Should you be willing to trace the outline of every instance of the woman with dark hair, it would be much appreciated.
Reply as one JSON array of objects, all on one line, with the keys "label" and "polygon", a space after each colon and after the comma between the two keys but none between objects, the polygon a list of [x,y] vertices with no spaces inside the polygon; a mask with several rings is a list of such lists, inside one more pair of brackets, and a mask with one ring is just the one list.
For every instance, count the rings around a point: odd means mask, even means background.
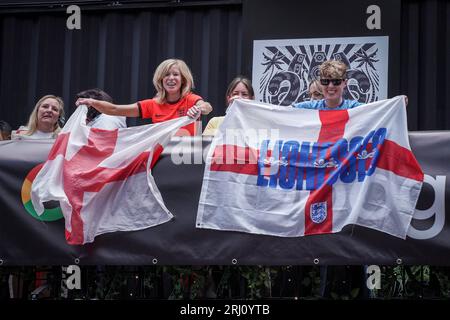
[{"label": "woman with dark hair", "polygon": [[[90,127],[103,129],[108,130],[112,130],[120,128],[127,128],[126,117],[120,116],[113,116],[101,113],[101,112],[90,106],[89,105],[86,117],[86,125]],[[113,104],[113,99],[109,94],[102,90],[97,88],[89,89],[78,93],[76,96],[77,99],[84,98],[90,98],[95,99],[101,101],[106,101]]]},{"label": "woman with dark hair", "polygon": [[[226,92],[226,104],[228,108],[235,99],[254,99],[254,91],[251,82],[248,78],[242,76],[238,76],[231,81]],[[211,118],[204,130],[202,135],[209,135],[214,136],[218,128],[223,121],[224,116]]]}]

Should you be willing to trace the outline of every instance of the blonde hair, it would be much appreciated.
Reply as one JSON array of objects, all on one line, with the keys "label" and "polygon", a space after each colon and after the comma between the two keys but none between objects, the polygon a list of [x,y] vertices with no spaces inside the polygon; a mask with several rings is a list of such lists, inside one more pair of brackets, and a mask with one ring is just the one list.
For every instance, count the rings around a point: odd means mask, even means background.
[{"label": "blonde hair", "polygon": [[310,82],[308,87],[308,91],[310,91],[312,86],[315,85],[317,89],[318,92],[322,94],[322,89],[320,85],[320,81],[317,79],[315,79]]},{"label": "blonde hair", "polygon": [[155,71],[153,78],[153,83],[155,88],[157,92],[156,99],[158,103],[166,103],[166,93],[163,86],[163,79],[169,71],[171,67],[176,66],[179,68],[182,80],[181,87],[181,97],[186,96],[194,87],[194,82],[192,74],[189,68],[183,60],[177,59],[167,59],[160,64]]},{"label": "blonde hair", "polygon": [[[308,94],[311,100],[323,99],[323,95],[322,86],[320,85],[320,81],[316,79],[314,79],[309,83],[308,90]],[[313,85],[314,85],[316,89],[315,91],[311,92],[311,89]],[[320,94],[318,95],[314,92],[316,91],[318,91],[316,92]]]},{"label": "blonde hair", "polygon": [[319,72],[320,78],[345,79],[346,75],[347,67],[343,62],[335,60],[328,60],[324,62],[319,66]]},{"label": "blonde hair", "polygon": [[[53,99],[57,101],[59,106],[59,117],[64,117],[64,104],[63,99],[54,95],[46,95],[39,99],[30,115],[27,126],[27,130],[29,130],[24,134],[26,135],[30,135],[34,134],[37,130],[38,124],[38,110],[39,108],[45,100],[49,98]],[[53,131],[53,135],[56,136],[62,128],[59,125],[58,120],[54,125]]]}]

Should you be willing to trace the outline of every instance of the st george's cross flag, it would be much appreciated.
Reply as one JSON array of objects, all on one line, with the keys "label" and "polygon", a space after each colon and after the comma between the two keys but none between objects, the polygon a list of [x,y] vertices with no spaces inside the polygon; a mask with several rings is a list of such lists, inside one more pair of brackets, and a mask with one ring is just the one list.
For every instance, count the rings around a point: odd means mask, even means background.
[{"label": "st george's cross flag", "polygon": [[345,225],[358,225],[374,229],[404,239],[411,221],[423,182],[424,175],[409,146],[404,98],[401,96],[364,105],[348,110],[314,110],[290,108],[237,99],[230,108],[212,143],[207,158],[196,223],[196,227],[288,237],[340,232]]},{"label": "st george's cross flag", "polygon": [[65,220],[65,233],[67,242],[73,246],[93,242],[96,236],[109,232],[138,230],[165,223],[173,217],[164,204],[163,200],[151,174],[151,163],[160,153],[162,148],[179,128],[194,121],[187,117],[180,118],[156,124],[112,130],[95,129],[85,125],[87,106],[80,106],[69,119],[56,140],[43,167],[33,181],[31,194],[32,204],[39,215],[44,211],[43,203],[52,200],[59,201]]}]

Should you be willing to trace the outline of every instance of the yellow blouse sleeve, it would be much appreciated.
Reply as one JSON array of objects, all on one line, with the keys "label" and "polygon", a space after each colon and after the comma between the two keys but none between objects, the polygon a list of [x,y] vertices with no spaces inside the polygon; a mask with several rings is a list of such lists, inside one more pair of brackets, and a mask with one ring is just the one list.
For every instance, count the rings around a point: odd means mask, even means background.
[{"label": "yellow blouse sleeve", "polygon": [[205,128],[202,135],[208,135],[213,136],[215,135],[218,128],[222,122],[224,117],[213,117],[208,123]]}]

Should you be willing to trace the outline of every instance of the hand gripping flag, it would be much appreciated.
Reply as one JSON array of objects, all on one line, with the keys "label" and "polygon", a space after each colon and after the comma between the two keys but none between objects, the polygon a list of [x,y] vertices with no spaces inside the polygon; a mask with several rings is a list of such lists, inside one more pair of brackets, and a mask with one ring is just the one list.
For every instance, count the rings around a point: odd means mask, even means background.
[{"label": "hand gripping flag", "polygon": [[378,230],[404,239],[412,218],[423,181],[423,173],[410,148],[408,140],[405,103],[403,97],[396,97],[391,99],[372,103],[348,110],[323,111],[289,108],[241,100],[233,103],[211,145],[207,158],[196,223],[198,228],[207,228],[288,237],[339,232],[346,225],[354,224]]},{"label": "hand gripping flag", "polygon": [[97,235],[110,232],[138,230],[161,224],[170,220],[173,216],[165,206],[163,200],[151,174],[151,162],[160,154],[162,147],[179,128],[193,121],[188,116],[156,124],[112,130],[105,130],[84,126],[87,108],[81,105],[72,115],[54,143],[47,160],[33,182],[31,194],[32,202],[38,214],[43,214],[43,202],[54,200],[59,201],[65,220],[66,238],[67,242],[74,245],[92,242]]}]

